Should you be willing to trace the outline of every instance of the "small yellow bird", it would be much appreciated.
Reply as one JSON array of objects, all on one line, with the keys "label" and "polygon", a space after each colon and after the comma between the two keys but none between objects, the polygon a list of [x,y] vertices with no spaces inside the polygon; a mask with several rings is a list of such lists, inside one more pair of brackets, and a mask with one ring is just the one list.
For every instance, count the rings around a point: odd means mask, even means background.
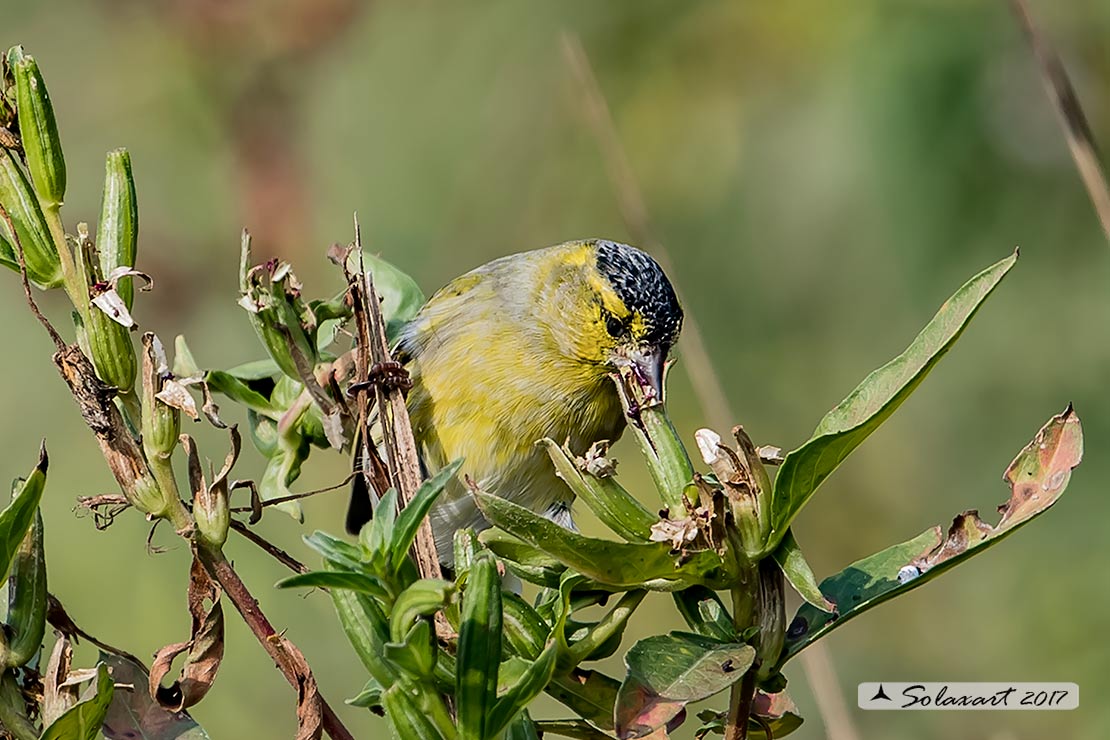
[{"label": "small yellow bird", "polygon": [[[394,356],[406,366],[413,384],[407,403],[424,465],[431,473],[455,459],[464,458],[459,480],[452,481],[429,515],[441,559],[450,564],[454,531],[465,526],[478,530],[488,527],[461,480],[466,475],[481,488],[573,528],[570,509],[574,494],[556,474],[547,453],[534,443],[547,436],[581,454],[596,440],[617,440],[626,423],[610,372],[622,364],[630,366],[661,395],[665,361],[680,332],[683,314],[672,286],[657,262],[642,250],[620,243],[593,238],[503,257],[458,277],[434,295],[402,331]],[[371,517],[371,500],[364,484],[353,489],[346,529],[355,534]]]}]

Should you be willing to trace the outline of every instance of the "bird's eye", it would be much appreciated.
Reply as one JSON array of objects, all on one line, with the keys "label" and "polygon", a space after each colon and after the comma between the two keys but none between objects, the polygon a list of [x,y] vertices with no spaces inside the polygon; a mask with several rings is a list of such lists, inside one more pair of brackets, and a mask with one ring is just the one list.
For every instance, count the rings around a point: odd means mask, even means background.
[{"label": "bird's eye", "polygon": [[613,337],[618,337],[622,335],[625,328],[623,322],[619,320],[616,316],[609,314],[606,318],[606,328],[608,333]]}]

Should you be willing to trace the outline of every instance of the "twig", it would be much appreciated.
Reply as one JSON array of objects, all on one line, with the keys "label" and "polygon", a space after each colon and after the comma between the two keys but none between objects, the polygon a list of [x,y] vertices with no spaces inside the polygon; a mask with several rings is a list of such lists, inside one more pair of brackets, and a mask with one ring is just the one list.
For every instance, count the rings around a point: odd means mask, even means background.
[{"label": "twig", "polygon": [[[373,384],[389,462],[390,472],[402,506],[410,503],[422,481],[418,452],[402,389],[395,384],[386,385],[380,376]],[[363,304],[353,312],[357,322],[366,322],[366,326],[359,325],[359,382],[369,380],[369,363],[379,368],[393,362],[386,340],[384,319],[370,273],[362,268],[359,284],[360,290],[354,293],[354,300]],[[426,517],[420,525],[413,547],[413,554],[421,576],[425,578],[442,578],[438,554],[430,523]],[[361,257],[361,232],[356,217],[355,222],[355,247]],[[437,620],[437,633],[448,626],[445,621]],[[368,444],[368,430],[363,430],[363,444]],[[362,342],[364,336],[369,346]]]},{"label": "twig", "polygon": [[0,204],[0,215],[4,220],[14,241],[20,267],[21,281],[26,301],[34,316],[43,326],[54,343],[57,350],[62,353],[66,348],[66,344],[50,322],[41,312],[34,299],[29,282],[25,260],[24,248],[7,210]]},{"label": "twig", "polygon": [[[197,548],[198,556],[210,576],[218,582],[258,641],[271,657],[285,678],[300,695],[311,675],[305,676],[299,666],[306,665],[300,652],[292,642],[276,631],[261,610],[257,601],[251,594],[222,552],[214,552],[208,548]],[[323,696],[318,694],[324,731],[335,740],[354,740],[354,736],[346,728]]]},{"label": "twig", "polygon": [[247,524],[233,518],[230,521],[230,527],[269,554],[280,563],[297,573],[307,573],[310,569],[283,550],[249,528]]},{"label": "twig", "polygon": [[[671,272],[672,262],[664,246],[654,237],[645,203],[620,141],[606,100],[598,84],[588,57],[578,35],[565,31],[561,37],[564,58],[575,79],[583,107],[602,156],[626,226],[635,239],[657,259],[665,272]],[[730,428],[735,418],[726,394],[715,370],[698,326],[692,315],[687,311],[682,339],[686,352],[686,368],[703,413],[713,427],[725,429]],[[858,740],[859,735],[849,715],[824,643],[817,642],[800,655],[807,679],[813,692],[830,738],[837,740]],[[822,659],[829,669],[821,672],[819,663]]]},{"label": "twig", "polygon": [[1105,172],[1100,162],[1093,134],[1078,97],[1056,50],[1034,21],[1025,0],[1011,0],[1012,9],[1036,58],[1045,88],[1060,119],[1071,154],[1105,234],[1110,241],[1110,190]]}]

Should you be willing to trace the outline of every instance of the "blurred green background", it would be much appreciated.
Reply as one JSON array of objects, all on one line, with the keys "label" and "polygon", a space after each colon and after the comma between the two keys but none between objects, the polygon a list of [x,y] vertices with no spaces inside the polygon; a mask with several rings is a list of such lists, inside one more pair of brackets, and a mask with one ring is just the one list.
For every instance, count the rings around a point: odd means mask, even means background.
[{"label": "blurred green background", "polygon": [[[1104,387],[1110,363],[1110,252],[1079,181],[1024,40],[1005,2],[872,0],[849,3],[598,2],[436,2],[104,0],[30,3],[0,0],[4,46],[21,42],[42,63],[59,119],[70,169],[67,227],[98,215],[104,151],[124,145],[132,151],[141,209],[140,268],[154,275],[157,288],[137,301],[137,320],[167,340],[184,332],[201,364],[227,366],[262,354],[235,297],[238,231],[252,229],[258,255],[291,258],[311,295],[331,294],[342,283],[322,255],[328,244],[351,239],[351,213],[358,211],[366,243],[415,276],[428,291],[492,257],[580,237],[630,238],[560,47],[563,30],[577,32],[591,58],[657,233],[676,263],[672,276],[700,324],[732,405],[757,442],[794,447],[865,374],[900,351],[963,280],[1021,245],[1023,258],[946,361],[895,417],[827,483],[795,527],[819,576],[974,506],[989,514],[1007,495],[999,474],[1045,420],[1072,400],[1086,425],[1087,457],[1064,500],[1036,525],[936,582],[853,622],[826,641],[859,738],[1104,738],[1110,736],[1107,558],[1110,398]],[[45,435],[53,458],[45,508],[51,586],[85,630],[145,657],[186,635],[187,551],[166,531],[154,536],[169,552],[146,554],[147,523],[129,513],[105,533],[72,512],[74,496],[111,492],[114,485],[50,362],[51,344],[23,305],[15,275],[0,275],[5,355],[0,404],[3,475],[26,473]],[[973,712],[861,713],[853,707],[857,682],[881,680],[1074,681],[1081,685],[1081,709],[1068,713]],[[292,738],[294,696],[245,628],[231,618],[226,659],[214,690],[193,712],[214,737]],[[283,569],[233,534],[228,550],[271,617],[305,652],[332,703],[355,694],[365,679],[324,597],[272,590]],[[1110,3],[1041,2],[1033,9],[1060,49],[1100,140],[1110,142]],[[308,501],[304,529],[275,512],[260,527],[296,556],[312,561],[299,536],[315,528],[340,532],[344,492]],[[684,372],[673,374],[671,411],[686,438],[704,422]],[[799,664],[790,664],[791,691],[807,720],[797,738],[827,736]],[[345,477],[345,459],[316,452],[297,489],[331,485]],[[678,625],[668,598],[649,600],[632,627],[637,637]],[[379,737],[386,727],[365,711],[341,706],[342,715],[359,737]],[[629,445],[621,445],[622,477],[634,491],[648,483]],[[195,425],[206,455],[222,460],[227,439]],[[250,451],[235,476],[260,476],[260,459]],[[44,309],[67,324],[60,294],[49,296]],[[547,703],[539,714],[566,714]]]}]

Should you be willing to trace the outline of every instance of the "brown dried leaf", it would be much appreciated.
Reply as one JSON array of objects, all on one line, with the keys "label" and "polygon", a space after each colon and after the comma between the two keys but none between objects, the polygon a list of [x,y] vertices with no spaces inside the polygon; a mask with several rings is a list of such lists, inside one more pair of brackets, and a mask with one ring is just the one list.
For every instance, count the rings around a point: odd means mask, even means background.
[{"label": "brown dried leaf", "polygon": [[[219,589],[210,578],[199,560],[194,555],[188,592],[188,607],[192,618],[191,635],[189,642],[171,644],[159,650],[151,667],[149,688],[152,698],[169,711],[177,712],[192,706],[202,700],[211,687],[222,660],[224,649],[224,624]],[[179,679],[167,688],[160,685],[176,656],[187,651]],[[206,608],[205,601],[212,601],[211,606]]]},{"label": "brown dried leaf", "polygon": [[78,692],[76,687],[65,683],[70,671],[72,660],[72,645],[68,635],[58,634],[48,662],[46,670],[42,677],[44,697],[42,707],[43,726],[48,726],[55,720],[78,702]]},{"label": "brown dried leaf", "polygon": [[195,401],[189,392],[185,384],[173,378],[168,378],[163,383],[162,390],[155,395],[156,398],[171,407],[178,409],[195,421],[199,420],[199,415]]},{"label": "brown dried leaf", "polygon": [[316,681],[306,660],[300,650],[290,641],[283,637],[277,637],[282,641],[285,653],[290,657],[291,666],[297,678],[298,700],[297,712],[298,722],[298,732],[295,740],[319,740],[322,736],[323,725],[322,716],[322,704]]}]

